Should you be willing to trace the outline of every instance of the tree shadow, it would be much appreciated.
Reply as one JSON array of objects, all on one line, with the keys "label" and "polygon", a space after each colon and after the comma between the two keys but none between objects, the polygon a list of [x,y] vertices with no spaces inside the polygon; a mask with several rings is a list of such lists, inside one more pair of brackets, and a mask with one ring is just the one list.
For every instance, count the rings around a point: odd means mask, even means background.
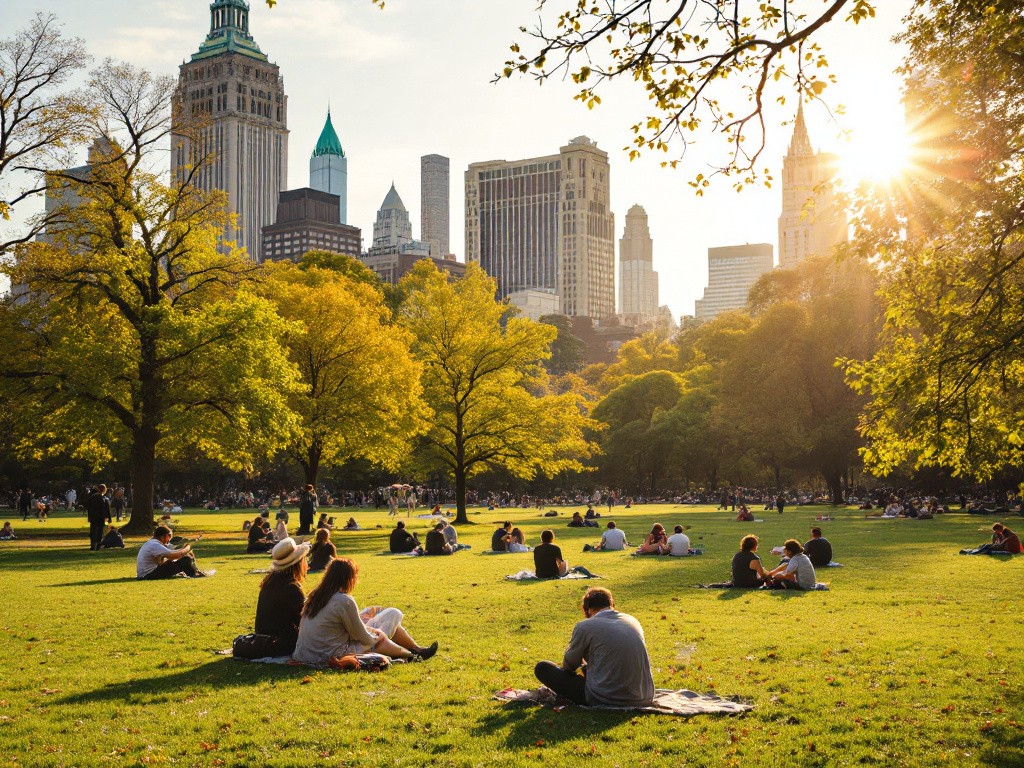
[{"label": "tree shadow", "polygon": [[472,730],[474,734],[485,737],[506,730],[505,745],[508,749],[518,750],[537,746],[538,742],[555,743],[571,740],[593,738],[638,716],[638,712],[620,711],[586,710],[570,707],[558,713],[547,707],[511,702],[502,703],[491,712],[479,720]]},{"label": "tree shadow", "polygon": [[59,583],[44,585],[47,588],[58,588],[99,585],[121,583],[134,583],[140,581],[135,577],[118,577],[112,578]]},{"label": "tree shadow", "polygon": [[248,687],[270,678],[276,680],[308,674],[310,670],[302,666],[247,663],[235,660],[229,657],[223,657],[196,667],[191,666],[171,674],[158,675],[105,685],[100,688],[66,696],[59,700],[61,704],[82,704],[118,701],[134,704],[149,704],[179,701],[185,691],[194,692],[198,691]]}]

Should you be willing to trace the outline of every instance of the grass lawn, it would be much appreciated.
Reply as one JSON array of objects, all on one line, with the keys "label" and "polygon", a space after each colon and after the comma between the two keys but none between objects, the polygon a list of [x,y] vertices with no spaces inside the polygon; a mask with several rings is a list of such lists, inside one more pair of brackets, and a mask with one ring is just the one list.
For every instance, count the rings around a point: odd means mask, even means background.
[{"label": "grass lawn", "polygon": [[[692,584],[725,580],[741,534],[756,532],[765,564],[777,564],[768,551],[790,536],[805,540],[819,507],[788,508],[784,514],[756,512],[762,523],[737,523],[709,507],[651,505],[616,511],[614,518],[636,543],[654,522],[691,525],[688,535],[706,554],[691,558],[633,558],[624,553],[582,553],[582,545],[599,539],[600,529],[566,529],[567,517],[542,519],[536,510],[469,510],[474,525],[459,528],[460,540],[474,548],[449,558],[386,557],[387,512],[337,510],[340,522],[353,513],[367,531],[334,533],[339,552],[360,564],[357,602],[399,606],[419,643],[440,642],[441,651],[427,663],[398,665],[383,674],[336,673],[242,663],[210,653],[251,629],[264,556],[246,555],[242,521],[254,513],[185,511],[174,532],[205,537],[195,546],[201,567],[218,571],[209,580],[134,581],[137,538],[123,551],[90,553],[84,516],[55,516],[45,523],[12,521],[19,540],[0,543],[0,765],[58,766],[163,764],[252,766],[585,765],[803,766],[874,765],[1024,765],[1023,557],[962,557],[957,550],[988,540],[992,518],[953,514],[930,520],[865,520],[857,510],[841,510],[823,528],[843,567],[818,571],[831,592],[799,593],[696,590]],[[492,693],[504,687],[534,687],[533,662],[543,658],[560,661],[586,589],[594,584],[610,588],[620,609],[637,617],[645,629],[657,686],[738,695],[754,702],[754,711],[739,717],[674,718],[576,710],[529,709],[492,700]],[[583,564],[605,580],[531,583],[505,582],[503,576],[532,566],[532,555],[481,556],[496,522],[507,518],[523,528],[531,545],[550,524],[571,565]],[[428,522],[413,519],[411,527],[424,536]]]}]

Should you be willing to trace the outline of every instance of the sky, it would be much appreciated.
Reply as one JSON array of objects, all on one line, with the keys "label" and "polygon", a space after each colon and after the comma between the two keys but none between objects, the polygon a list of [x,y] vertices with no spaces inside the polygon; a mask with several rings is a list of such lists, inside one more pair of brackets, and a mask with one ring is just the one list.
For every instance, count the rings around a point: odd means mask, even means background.
[{"label": "sky", "polygon": [[[691,314],[707,283],[707,248],[765,241],[776,246],[781,188],[750,187],[737,194],[726,180],[718,177],[702,198],[687,183],[722,157],[707,134],[688,150],[677,170],[660,168],[661,155],[648,154],[631,163],[625,150],[631,139],[630,125],[649,114],[646,98],[631,81],[602,91],[602,104],[591,111],[571,98],[578,88],[570,81],[551,80],[541,86],[526,78],[491,83],[505,61],[510,43],[521,38],[518,28],[535,24],[537,0],[388,0],[383,11],[368,0],[280,0],[273,10],[261,0],[251,0],[250,33],[270,59],[280,66],[288,101],[288,188],[308,187],[308,161],[330,105],[333,122],[348,158],[348,222],[363,229],[364,246],[372,239],[372,222],[393,181],[410,213],[415,237],[420,233],[420,156],[436,153],[451,159],[451,250],[464,261],[464,172],[470,163],[498,159],[512,160],[554,154],[572,138],[585,134],[610,155],[612,208],[615,215],[616,257],[627,210],[636,203],[647,210],[660,286],[660,303],[669,305],[675,317]],[[903,55],[892,39],[911,0],[878,0],[877,17],[857,25],[834,21],[819,38],[839,83],[825,90],[829,108],[813,102],[804,108],[813,148],[838,153],[847,168],[864,170],[904,133],[899,81],[893,74]],[[97,60],[109,55],[176,78],[178,66],[197,50],[209,27],[209,0],[29,0],[0,3],[0,31],[23,28],[37,11],[56,13],[69,35],[82,37]],[[796,101],[791,93],[784,107],[771,103],[767,112],[769,134],[763,160],[778,178],[791,133]],[[795,0],[790,7],[821,8],[824,0]]]}]

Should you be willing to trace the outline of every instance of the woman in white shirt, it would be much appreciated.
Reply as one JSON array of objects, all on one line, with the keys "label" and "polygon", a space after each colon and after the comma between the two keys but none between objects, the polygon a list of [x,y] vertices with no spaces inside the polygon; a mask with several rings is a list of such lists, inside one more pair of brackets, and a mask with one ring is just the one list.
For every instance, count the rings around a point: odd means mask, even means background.
[{"label": "woman in white shirt", "polygon": [[330,563],[321,582],[308,596],[302,614],[293,659],[312,666],[326,667],[330,659],[348,655],[375,652],[394,658],[409,659],[428,659],[436,653],[438,646],[436,642],[428,647],[419,646],[402,625],[403,613],[397,608],[373,606],[360,610],[351,594],[357,582],[358,566],[348,558],[337,558]]},{"label": "woman in white shirt", "polygon": [[517,527],[511,531],[510,538],[507,551],[511,553],[520,553],[529,552],[530,548],[525,543],[525,537],[521,530]]}]

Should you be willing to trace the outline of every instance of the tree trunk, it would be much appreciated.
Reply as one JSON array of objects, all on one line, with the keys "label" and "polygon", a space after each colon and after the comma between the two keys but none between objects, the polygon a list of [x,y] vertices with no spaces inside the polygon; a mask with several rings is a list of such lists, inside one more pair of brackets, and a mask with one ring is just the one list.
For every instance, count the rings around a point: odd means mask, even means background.
[{"label": "tree trunk", "polygon": [[465,467],[460,461],[455,468],[454,472],[455,476],[456,502],[457,513],[455,522],[461,524],[468,524],[468,519],[466,511],[466,472]]},{"label": "tree trunk", "polygon": [[131,513],[128,523],[121,529],[127,533],[151,535],[154,527],[153,504],[155,492],[154,475],[155,455],[158,438],[158,430],[154,427],[145,427],[134,431],[130,460],[132,491],[132,500]]},{"label": "tree trunk", "polygon": [[306,461],[299,461],[305,473],[305,482],[314,486],[315,489],[317,479],[322,451],[318,443],[314,441],[307,450],[307,456]]},{"label": "tree trunk", "polygon": [[830,470],[826,471],[822,471],[822,475],[828,485],[833,505],[839,505],[843,503],[842,478],[842,472],[835,470]]}]

